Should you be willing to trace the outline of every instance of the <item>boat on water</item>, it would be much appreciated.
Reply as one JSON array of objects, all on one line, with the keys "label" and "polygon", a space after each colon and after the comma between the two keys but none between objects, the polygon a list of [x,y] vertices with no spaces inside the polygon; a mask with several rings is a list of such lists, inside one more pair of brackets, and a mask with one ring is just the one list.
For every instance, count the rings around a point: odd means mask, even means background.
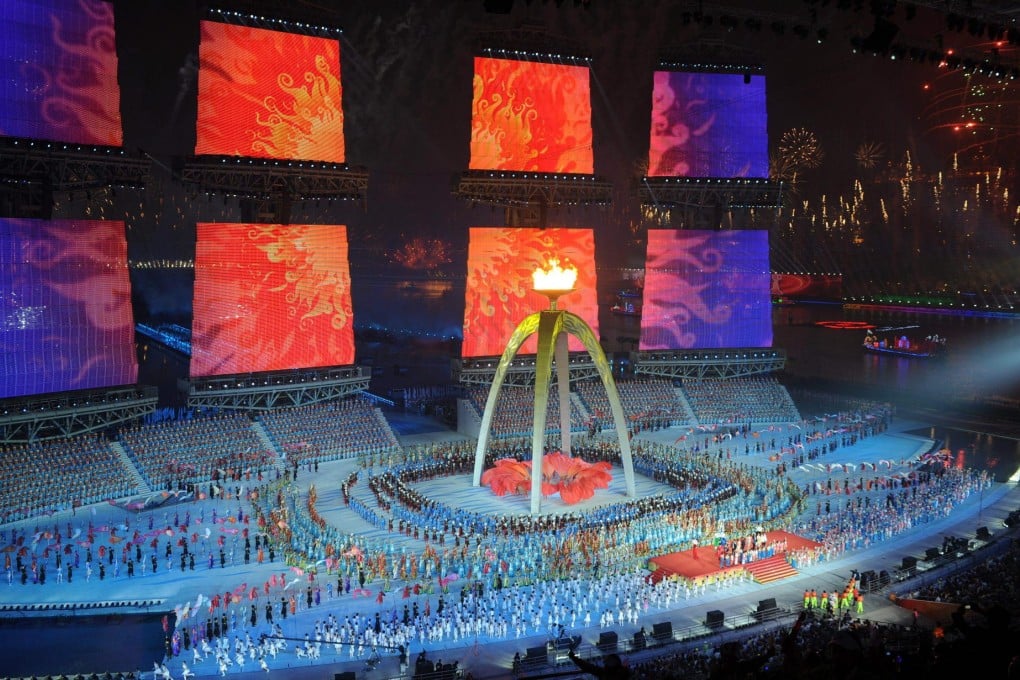
[{"label": "boat on water", "polygon": [[640,316],[642,309],[642,294],[640,290],[632,289],[623,289],[616,292],[616,302],[611,308],[611,313],[623,316]]},{"label": "boat on water", "polygon": [[863,345],[864,350],[872,353],[911,358],[920,358],[925,359],[939,356],[945,352],[945,338],[937,335],[928,336],[922,340],[913,340],[904,335],[893,339],[880,339],[874,333],[870,332],[866,335]]},{"label": "boat on water", "polygon": [[640,302],[635,303],[627,301],[621,301],[611,307],[610,311],[614,314],[624,316],[641,316],[641,306]]}]

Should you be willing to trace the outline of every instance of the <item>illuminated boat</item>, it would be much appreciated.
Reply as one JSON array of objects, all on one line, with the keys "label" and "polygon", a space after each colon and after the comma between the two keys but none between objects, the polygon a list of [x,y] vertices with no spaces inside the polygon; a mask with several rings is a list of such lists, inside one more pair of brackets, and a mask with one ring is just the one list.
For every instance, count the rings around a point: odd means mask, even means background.
[{"label": "illuminated boat", "polygon": [[921,341],[915,341],[903,336],[892,341],[880,340],[873,334],[869,332],[863,343],[864,350],[871,353],[902,357],[927,359],[939,356],[945,351],[945,339],[937,335],[928,337]]},{"label": "illuminated boat", "polygon": [[616,296],[616,302],[611,308],[611,313],[624,316],[640,316],[642,309],[642,294],[641,290],[627,289],[617,291]]}]

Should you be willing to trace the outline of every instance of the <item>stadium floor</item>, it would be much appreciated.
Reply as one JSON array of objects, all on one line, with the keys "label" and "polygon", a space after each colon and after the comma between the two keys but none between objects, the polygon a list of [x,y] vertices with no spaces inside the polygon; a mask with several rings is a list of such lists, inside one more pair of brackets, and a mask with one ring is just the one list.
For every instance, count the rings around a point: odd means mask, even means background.
[{"label": "stadium floor", "polygon": [[[727,617],[751,612],[761,599],[774,598],[781,608],[799,608],[804,588],[829,589],[842,588],[852,570],[896,570],[905,555],[923,556],[927,548],[940,545],[944,536],[973,537],[980,526],[989,527],[994,541],[1006,534],[1001,521],[1020,505],[1020,492],[1013,482],[996,485],[962,503],[952,514],[863,550],[800,569],[800,575],[774,584],[737,583],[696,595],[666,611],[649,610],[637,624],[650,630],[655,623],[669,621],[675,631],[702,625],[708,610],[722,610]],[[84,579],[83,569],[76,572],[74,583],[55,583],[51,577],[45,585],[22,585],[16,580],[0,588],[0,605],[17,607],[17,614],[0,614],[4,619],[46,615],[39,607],[72,603],[80,606],[101,601],[157,600],[163,603],[143,610],[167,611],[208,594],[257,585],[286,568],[280,564],[244,564],[238,559],[224,568],[198,565],[195,571],[160,570],[155,574]],[[151,515],[155,527],[171,524],[174,512],[209,518],[215,509],[220,518],[238,512],[238,501],[205,500],[135,514],[110,504],[101,504],[70,513],[3,526],[5,543],[13,525],[31,534],[69,523],[72,528],[91,525],[98,529],[147,527]],[[412,646],[411,659],[424,650],[432,660],[454,661],[477,678],[507,677],[514,654],[548,641],[546,634],[510,640],[476,639]],[[392,541],[420,551],[423,544],[373,527],[342,505],[338,486],[358,465],[352,460],[321,464],[317,475],[302,471],[297,483],[316,483],[319,509],[326,521],[352,533]],[[888,431],[836,450],[820,459],[827,465],[909,461],[930,446],[931,441],[905,432],[922,427],[921,423],[896,419]],[[296,658],[291,651],[269,664],[273,671],[285,670],[288,678],[320,677],[351,670],[359,677],[387,678],[399,675],[395,653],[385,654],[375,671],[366,671],[364,659],[351,659],[346,651],[336,657],[324,647],[322,658],[315,662]],[[355,612],[394,611],[416,598],[423,605],[430,596],[423,594],[402,601],[396,582],[380,606],[373,597],[323,599],[322,604],[281,621],[285,635],[300,638],[330,611],[339,617]],[[127,643],[112,620],[108,631],[89,631],[85,639],[92,641],[66,654],[94,654],[95,670],[127,670]],[[60,659],[62,646],[58,638],[47,639],[47,629],[26,627],[5,632],[5,649],[49,649],[48,660]],[[867,598],[864,618],[887,623],[911,623],[913,615],[889,601],[889,592]],[[467,499],[482,490],[469,488],[467,478],[452,477],[423,484],[421,489],[433,497]],[[404,445],[461,438],[455,432],[418,429],[399,438]],[[212,659],[196,664],[184,655],[167,663],[175,678],[181,673],[181,660],[187,661],[198,677],[220,674]],[[638,434],[638,438],[672,444],[690,432],[685,427]],[[793,469],[790,473],[801,486],[828,477],[823,465]],[[595,645],[601,631],[597,625],[568,631],[581,636],[585,645]],[[477,496],[477,511],[500,511],[501,505],[491,497]],[[232,667],[229,676],[264,677],[254,662],[242,670]],[[0,676],[22,675],[19,667],[7,665],[18,655],[4,654],[8,661],[0,664]],[[923,572],[917,578],[892,586],[901,594],[926,577]],[[793,431],[777,425],[767,435],[781,441]],[[762,455],[746,456],[749,464],[772,465]],[[614,626],[622,639],[629,638],[634,626]],[[87,668],[92,660],[76,658],[75,668]],[[369,499],[370,494],[362,483],[356,491]],[[34,664],[32,676],[48,672]],[[151,671],[151,664],[137,663],[142,671]],[[206,524],[224,531],[227,524]],[[738,633],[723,631],[721,640]],[[382,586],[369,584],[375,594]]]}]

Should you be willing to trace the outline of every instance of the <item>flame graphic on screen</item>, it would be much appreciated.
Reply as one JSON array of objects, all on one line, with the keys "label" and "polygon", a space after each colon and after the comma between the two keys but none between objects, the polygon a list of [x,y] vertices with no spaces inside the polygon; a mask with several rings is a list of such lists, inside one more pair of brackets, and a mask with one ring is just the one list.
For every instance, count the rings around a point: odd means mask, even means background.
[{"label": "flame graphic on screen", "polygon": [[[470,231],[463,334],[462,356],[484,356],[501,354],[508,339],[516,326],[525,316],[548,307],[548,299],[534,289],[533,273],[538,268],[547,266],[553,257],[577,267],[576,289],[565,297],[571,310],[586,321],[598,333],[597,281],[594,263],[594,235],[591,229],[546,228],[499,228],[473,227]],[[534,337],[525,342],[522,353],[535,353],[538,341]],[[584,346],[571,336],[570,351],[580,351]]]},{"label": "flame graphic on screen", "polygon": [[767,127],[764,78],[757,76],[745,82],[741,75],[728,73],[689,73],[657,70],[654,74],[648,170],[649,176],[764,177],[768,172]]},{"label": "flame graphic on screen", "polygon": [[587,67],[484,58],[476,58],[473,85],[470,168],[476,170],[499,169],[513,171],[561,172],[585,174],[593,172],[589,72]]},{"label": "flame graphic on screen", "polygon": [[539,156],[539,150],[532,148],[533,134],[530,128],[532,121],[537,120],[539,114],[530,100],[516,101],[513,96],[505,99],[501,93],[492,93],[488,99],[482,99],[485,85],[479,75],[474,78],[475,107],[472,125],[471,145],[485,150],[489,161],[483,169],[537,169],[535,161]]},{"label": "flame graphic on screen", "polygon": [[196,250],[193,337],[191,376],[223,375],[232,373],[351,364],[354,357],[353,325],[346,227],[339,225],[298,225],[199,223]]},{"label": "flame graphic on screen", "polygon": [[203,21],[200,60],[196,154],[235,155],[268,158],[345,162],[339,43],[332,39]]},{"label": "flame graphic on screen", "polygon": [[343,113],[340,107],[340,74],[332,73],[325,55],[315,55],[315,71],[305,71],[301,84],[296,85],[290,73],[280,73],[277,78],[278,86],[285,96],[268,95],[263,99],[264,112],[257,112],[257,123],[262,129],[256,130],[252,150],[256,155],[277,158],[315,159],[321,156],[320,146],[343,143],[342,135],[337,139],[337,130],[342,131]]},{"label": "flame graphic on screen", "polygon": [[346,327],[351,316],[350,301],[350,282],[346,250],[335,248],[335,236],[328,230],[303,226],[281,232],[276,225],[252,225],[248,235],[258,249],[265,253],[270,263],[287,265],[283,282],[269,289],[268,292],[283,293],[290,308],[290,315],[299,320],[299,328],[304,331],[313,320],[322,315],[328,315],[331,327],[338,330]]}]

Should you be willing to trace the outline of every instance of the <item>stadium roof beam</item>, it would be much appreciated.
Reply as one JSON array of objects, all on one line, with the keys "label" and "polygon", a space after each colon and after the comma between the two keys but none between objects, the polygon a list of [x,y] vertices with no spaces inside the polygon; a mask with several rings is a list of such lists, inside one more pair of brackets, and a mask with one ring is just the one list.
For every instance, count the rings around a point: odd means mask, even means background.
[{"label": "stadium roof beam", "polygon": [[475,40],[477,52],[493,58],[514,58],[538,60],[553,63],[586,63],[590,60],[585,47],[582,43],[568,36],[551,33],[545,25],[527,23],[513,28],[480,31]]},{"label": "stadium roof beam", "polygon": [[999,21],[1008,24],[1020,14],[1020,6],[999,0],[911,0],[910,4],[929,8],[944,14],[958,14],[971,18]]},{"label": "stadium roof beam", "polygon": [[[339,31],[338,24],[341,12],[334,7],[307,2],[293,2],[283,3],[278,0],[217,0],[215,8],[209,8],[205,14],[205,18],[243,25],[249,25],[274,29],[311,33],[311,29],[318,29],[327,33]],[[228,17],[234,13],[238,13],[245,16]],[[323,26],[310,26],[306,24],[327,24]],[[288,27],[288,23],[296,25]]]},{"label": "stadium roof beam", "polygon": [[724,379],[769,373],[782,370],[786,361],[785,350],[768,348],[749,348],[745,349],[713,349],[645,351],[633,353],[631,358],[634,374],[673,379]]},{"label": "stadium roof beam", "polygon": [[189,407],[199,409],[205,408],[252,412],[258,412],[336,400],[362,393],[368,389],[371,375],[368,369],[358,366],[336,368],[310,369],[254,374],[197,378],[179,383],[182,392],[186,393]]},{"label": "stadium roof beam", "polygon": [[[736,44],[721,37],[703,36],[695,40],[667,46],[659,50],[657,69],[662,70],[673,70],[719,72],[743,72],[750,69],[757,75],[764,73],[763,57],[760,51]],[[779,15],[765,14],[757,12],[746,13],[746,17],[755,19],[765,25],[772,21],[783,20]],[[743,19],[745,14],[732,13]]]},{"label": "stadium roof beam", "polygon": [[0,401],[0,441],[7,443],[26,443],[65,438],[108,429],[119,424],[136,422],[142,418],[155,412],[158,400],[158,389],[151,386],[124,386],[120,387],[20,397]]}]

